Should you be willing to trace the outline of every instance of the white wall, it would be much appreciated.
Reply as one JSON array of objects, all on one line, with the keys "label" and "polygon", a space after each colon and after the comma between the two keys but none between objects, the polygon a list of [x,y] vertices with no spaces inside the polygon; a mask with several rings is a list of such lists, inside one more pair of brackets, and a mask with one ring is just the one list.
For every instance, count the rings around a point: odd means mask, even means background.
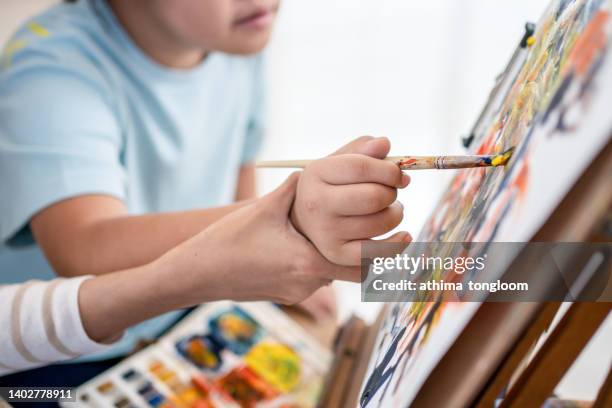
[{"label": "white wall", "polygon": [[0,0],[0,50],[4,48],[4,45],[10,36],[19,26],[22,20],[27,17],[44,10],[52,4],[58,3],[58,0]]}]

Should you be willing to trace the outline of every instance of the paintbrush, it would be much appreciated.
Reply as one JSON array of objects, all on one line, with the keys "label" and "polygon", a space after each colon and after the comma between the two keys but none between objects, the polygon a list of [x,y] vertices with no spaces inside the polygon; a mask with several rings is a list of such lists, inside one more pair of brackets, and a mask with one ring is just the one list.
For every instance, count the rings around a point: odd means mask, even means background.
[{"label": "paintbrush", "polygon": [[[389,156],[382,160],[394,162],[403,170],[443,169],[456,169],[480,167],[495,167],[505,165],[510,158],[514,149],[511,148],[501,153],[493,155],[458,155],[436,156]],[[261,168],[304,168],[314,160],[282,160],[280,161],[260,161],[256,163],[256,167]]]}]

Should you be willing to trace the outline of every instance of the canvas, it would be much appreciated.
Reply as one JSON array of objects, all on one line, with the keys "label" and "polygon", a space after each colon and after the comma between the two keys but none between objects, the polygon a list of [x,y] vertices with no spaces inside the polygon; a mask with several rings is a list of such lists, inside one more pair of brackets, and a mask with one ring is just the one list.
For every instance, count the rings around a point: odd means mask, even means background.
[{"label": "canvas", "polygon": [[[531,46],[519,52],[518,57],[501,78],[475,131],[471,149],[474,154],[494,154],[513,148],[514,153],[504,170],[477,168],[458,171],[416,241],[427,243],[436,252],[435,242],[468,242],[477,243],[464,250],[472,256],[483,253],[490,242],[527,242],[542,225],[599,151],[609,142],[612,129],[612,59],[609,48],[612,26],[610,19],[611,1],[593,0],[554,0],[540,20]],[[359,397],[360,407],[408,407],[426,378],[479,308],[479,303],[443,302],[433,293],[419,293],[419,298],[409,302],[397,302],[390,307],[379,333]]]}]

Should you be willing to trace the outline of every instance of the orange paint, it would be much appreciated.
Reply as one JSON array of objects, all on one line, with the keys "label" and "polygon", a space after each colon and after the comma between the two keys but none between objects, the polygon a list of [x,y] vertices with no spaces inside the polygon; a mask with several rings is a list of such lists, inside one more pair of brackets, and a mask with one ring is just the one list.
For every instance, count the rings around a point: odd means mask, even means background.
[{"label": "orange paint", "polygon": [[527,189],[528,179],[528,174],[529,174],[527,161],[525,160],[521,167],[517,176],[513,181],[512,186],[516,187],[519,191],[520,195],[524,195]]},{"label": "orange paint", "polygon": [[569,63],[565,69],[575,68],[576,72],[580,75],[584,74],[592,64],[593,59],[604,47],[606,42],[605,25],[609,17],[609,12],[600,10],[595,15],[588,24],[583,32],[577,40],[568,58]]},{"label": "orange paint", "polygon": [[413,165],[418,161],[415,159],[407,159],[409,160],[404,160],[400,162],[400,166],[408,166]]}]

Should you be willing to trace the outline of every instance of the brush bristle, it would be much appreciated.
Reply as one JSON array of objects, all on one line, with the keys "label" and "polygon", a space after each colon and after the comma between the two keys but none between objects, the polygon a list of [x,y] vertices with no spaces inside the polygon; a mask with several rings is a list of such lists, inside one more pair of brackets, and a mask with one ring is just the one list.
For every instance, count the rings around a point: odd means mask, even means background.
[{"label": "brush bristle", "polygon": [[494,157],[491,162],[492,166],[501,166],[506,164],[511,157],[514,150],[513,146],[502,153]]}]

